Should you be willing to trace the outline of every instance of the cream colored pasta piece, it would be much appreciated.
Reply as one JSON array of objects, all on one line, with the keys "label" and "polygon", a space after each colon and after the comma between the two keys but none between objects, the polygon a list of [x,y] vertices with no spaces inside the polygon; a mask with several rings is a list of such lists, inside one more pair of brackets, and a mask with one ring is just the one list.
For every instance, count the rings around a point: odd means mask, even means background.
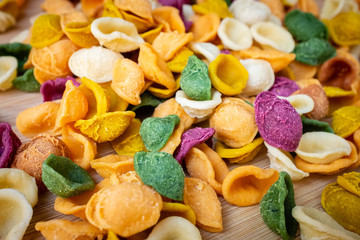
[{"label": "cream colored pasta piece", "polygon": [[347,12],[351,11],[354,12],[358,12],[359,10],[358,3],[354,0],[325,0],[322,7],[320,15],[320,19],[331,19],[337,15],[342,12]]},{"label": "cream colored pasta piece", "polygon": [[240,21],[234,18],[226,18],[221,21],[221,22],[217,32],[219,37],[221,40],[224,47],[233,50],[243,50],[251,47],[251,46],[253,42],[251,32],[248,26]]},{"label": "cream colored pasta piece", "polygon": [[268,20],[268,22],[271,22],[279,26],[283,25],[282,24],[282,23],[281,19],[276,16],[272,14],[271,14]]},{"label": "cream colored pasta piece", "polygon": [[73,74],[79,77],[86,77],[98,83],[103,83],[111,81],[113,77],[113,66],[115,62],[119,59],[123,59],[122,55],[111,50],[104,48],[100,46],[95,46],[88,49],[84,48],[79,50],[72,54],[69,60],[69,67]]},{"label": "cream colored pasta piece", "polygon": [[19,33],[13,37],[11,38],[9,42],[11,43],[18,42],[22,43],[25,42],[25,41],[29,35],[30,30],[29,29],[25,29],[27,30],[24,30]]},{"label": "cream colored pasta piece", "polygon": [[300,226],[300,231],[301,239],[305,240],[316,239],[341,240],[353,240],[360,239],[360,236],[352,232],[345,229],[339,224],[329,215],[325,212],[319,210],[315,208],[302,206],[295,206],[292,210],[292,216],[299,222]]},{"label": "cream colored pasta piece", "polygon": [[286,29],[271,22],[259,22],[253,25],[252,25],[250,29],[253,37],[256,42],[263,46],[269,46],[277,50],[288,53],[292,52],[295,46],[295,42],[292,36]]},{"label": "cream colored pasta piece", "polygon": [[299,145],[295,152],[296,152],[299,157],[308,162],[318,164],[327,164],[332,162],[346,155],[350,155],[351,151],[351,147],[349,143],[343,138],[335,134],[326,132],[307,132],[301,137]]},{"label": "cream colored pasta piece", "polygon": [[191,19],[195,14],[195,13],[192,8],[192,5],[188,4],[183,4],[182,6],[183,16],[185,21],[191,21]]},{"label": "cream colored pasta piece", "polygon": [[222,100],[221,99],[221,93],[215,90],[212,90],[212,99],[207,101],[198,101],[192,100],[187,96],[183,90],[178,90],[175,96],[175,100],[182,106],[186,113],[192,117],[200,118],[204,118],[207,117],[213,112],[214,108],[220,104]]},{"label": "cream colored pasta piece", "polygon": [[23,194],[31,205],[33,207],[35,206],[38,201],[38,189],[36,183],[35,178],[31,176],[22,170],[14,168],[4,168],[0,169],[0,189],[7,188],[15,189]]},{"label": "cream colored pasta piece", "polygon": [[288,97],[284,97],[278,96],[279,98],[288,100],[290,103],[300,115],[303,114],[311,112],[314,108],[314,100],[310,97],[308,95],[302,94],[296,94]]},{"label": "cream colored pasta piece", "polygon": [[273,85],[275,80],[275,76],[270,63],[264,60],[258,59],[246,59],[244,60],[240,60],[240,61],[248,72],[249,73],[249,77],[246,86],[243,90],[241,94],[249,96],[256,95],[263,91],[267,91]]},{"label": "cream colored pasta piece", "polygon": [[234,15],[234,19],[235,18],[246,24],[250,26],[258,22],[266,21],[270,18],[271,14],[272,16],[270,8],[266,5],[264,3],[252,0],[236,0],[231,4],[229,8],[230,12]]},{"label": "cream colored pasta piece", "polygon": [[148,236],[147,240],[166,240],[170,239],[187,240],[201,240],[202,238],[200,232],[197,227],[196,227],[190,222],[186,219],[182,217],[176,216],[171,216],[162,220],[153,228],[152,232]]},{"label": "cream colored pasta piece", "polygon": [[205,42],[197,43],[195,43],[191,45],[191,49],[196,53],[198,53],[202,55],[210,62],[211,62],[216,59],[217,56],[221,53],[219,48],[215,45],[211,43]]},{"label": "cream colored pasta piece", "polygon": [[144,42],[143,38],[139,35],[136,26],[132,23],[127,21],[120,18],[112,17],[102,17],[93,21],[91,25],[91,31],[100,44],[114,51],[119,52],[127,52],[135,50],[139,48],[140,44]]},{"label": "cream colored pasta piece", "polygon": [[3,56],[1,57],[0,58],[0,90],[4,91],[12,87],[12,81],[17,75],[17,70],[18,62],[16,58],[12,56]]},{"label": "cream colored pasta piece", "polygon": [[5,240],[21,240],[29,224],[33,214],[33,210],[30,204],[23,194],[16,190],[7,188],[8,189],[0,189],[0,221],[1,225],[0,230],[0,239]]},{"label": "cream colored pasta piece", "polygon": [[284,171],[286,171],[290,176],[292,180],[300,180],[305,177],[309,177],[309,173],[303,171],[297,168],[293,162],[292,156],[287,152],[285,152],[268,144],[265,141],[264,143],[268,150],[267,155],[269,157],[270,161],[270,168],[272,168],[279,171],[279,172]]},{"label": "cream colored pasta piece", "polygon": [[0,33],[4,32],[8,29],[16,24],[16,20],[12,15],[2,11],[0,11]]}]

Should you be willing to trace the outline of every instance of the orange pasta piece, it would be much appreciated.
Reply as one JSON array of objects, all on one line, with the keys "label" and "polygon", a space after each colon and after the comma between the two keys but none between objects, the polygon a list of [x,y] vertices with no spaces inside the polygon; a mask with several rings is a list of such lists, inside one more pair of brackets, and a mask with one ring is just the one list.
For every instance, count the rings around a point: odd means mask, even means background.
[{"label": "orange pasta piece", "polygon": [[130,13],[126,11],[122,10],[120,10],[121,15],[123,16],[124,20],[128,21],[134,24],[135,24],[136,27],[139,33],[142,33],[146,31],[154,25],[153,20],[154,19],[145,19],[138,16]]},{"label": "orange pasta piece", "polygon": [[110,230],[123,237],[127,237],[140,232],[156,224],[159,219],[162,206],[162,200],[160,195],[155,191],[146,185],[135,183],[121,183],[121,184],[105,187],[93,195],[87,204],[86,209],[86,216],[89,222],[100,229]]},{"label": "orange pasta piece", "polygon": [[[74,23],[78,24],[80,23],[84,23],[88,22],[88,19],[84,13],[80,11],[76,10],[72,10],[72,11],[64,13],[60,15],[60,23],[61,27],[64,32],[69,38],[70,40],[72,39],[66,31],[65,29],[66,25],[70,23]],[[88,28],[88,30],[91,34],[90,28]],[[82,33],[85,34],[85,32]],[[98,46],[98,41],[97,44]],[[90,45],[89,47],[91,47]]]},{"label": "orange pasta piece", "polygon": [[296,81],[298,81],[304,79],[309,79],[314,77],[317,71],[317,67],[298,62],[299,61],[294,61],[290,63],[289,66],[292,71],[295,78],[293,79]]},{"label": "orange pasta piece", "polygon": [[163,31],[167,32],[176,31],[179,33],[185,33],[185,27],[183,22],[179,14],[179,10],[173,7],[167,6],[162,6],[164,7],[159,7],[151,11],[155,22],[160,25],[163,25]]},{"label": "orange pasta piece", "polygon": [[222,217],[221,209],[222,210],[221,204],[218,198],[214,189],[207,183],[201,179],[185,177],[184,198],[184,203],[192,208],[195,213],[196,218],[196,222],[199,227],[207,231],[212,232],[218,232],[223,230]]},{"label": "orange pasta piece", "polygon": [[113,185],[113,184],[109,179],[105,179],[98,183],[93,190],[87,191],[75,196],[67,198],[56,197],[54,204],[54,209],[59,212],[65,214],[69,215],[70,214],[78,217],[82,219],[86,219],[85,211],[87,203],[94,193],[98,192],[98,191],[107,186]]},{"label": "orange pasta piece", "polygon": [[72,160],[80,166],[85,169],[90,169],[90,163],[95,157],[97,153],[97,147],[96,142],[82,134],[74,128],[72,124],[66,124],[62,129],[62,140],[68,147],[71,153]]},{"label": "orange pasta piece", "polygon": [[254,46],[253,46],[249,48],[249,49],[237,51],[232,51],[233,54],[238,58],[245,59],[250,58],[257,59],[261,59],[265,60],[270,63],[272,68],[273,68],[274,72],[278,72],[283,69],[287,67],[295,58],[295,54],[291,53],[286,53],[273,49],[269,49],[263,50],[258,47]]},{"label": "orange pasta piece", "polygon": [[34,137],[39,134],[44,133],[54,136],[60,135],[60,129],[55,129],[56,116],[57,116],[60,107],[60,103],[54,102],[45,102],[39,105],[29,108],[21,112],[17,115],[16,122],[16,126],[20,133],[29,138]]},{"label": "orange pasta piece", "polygon": [[220,18],[217,14],[213,13],[208,13],[208,14],[197,16],[194,20],[190,30],[193,34],[193,41],[196,42],[209,42],[215,39],[217,35],[217,30],[220,24]]},{"label": "orange pasta piece", "polygon": [[144,43],[140,45],[140,51],[138,61],[139,64],[144,73],[144,74],[147,79],[157,83],[166,87],[167,88],[172,89],[176,87],[176,83],[174,78],[170,70],[165,62],[152,47],[149,43]]},{"label": "orange pasta piece", "polygon": [[195,147],[199,149],[203,152],[204,152],[212,164],[213,167],[215,172],[215,180],[220,183],[224,183],[223,182],[226,176],[229,172],[229,169],[225,162],[220,156],[217,152],[212,149],[207,145],[204,143],[198,145]]},{"label": "orange pasta piece", "polygon": [[139,65],[134,62],[130,60],[125,58],[126,59],[120,59],[115,62],[113,69],[113,80],[111,84],[112,89],[123,99],[129,103],[133,105],[137,105],[141,103],[140,94],[145,85],[144,73],[143,72]]},{"label": "orange pasta piece", "polygon": [[81,8],[84,13],[88,16],[91,17],[95,17],[98,12],[100,11],[103,6],[103,0],[81,0]]},{"label": "orange pasta piece", "polygon": [[174,130],[172,134],[162,149],[159,150],[159,151],[168,153],[173,154],[181,142],[181,138],[182,134],[184,131],[184,126],[181,124],[179,124]]},{"label": "orange pasta piece", "polygon": [[143,184],[140,177],[139,177],[135,171],[134,169],[133,171],[129,171],[125,173],[121,174],[119,173],[115,173],[111,174],[111,175],[109,179],[112,184],[113,185],[114,185],[126,182],[128,183],[132,183]]},{"label": "orange pasta piece", "polygon": [[229,173],[223,181],[222,190],[225,200],[232,204],[239,206],[249,206],[254,205],[259,203],[264,195],[268,190],[272,184],[278,180],[279,174],[277,170],[271,169],[262,169],[258,167],[249,165],[245,166],[238,167],[229,172]]},{"label": "orange pasta piece", "polygon": [[305,172],[313,173],[317,173],[327,175],[335,174],[344,170],[350,167],[354,164],[358,164],[359,160],[358,158],[358,154],[355,146],[352,142],[348,141],[352,149],[350,155],[346,156],[343,157],[332,162],[328,164],[318,164],[310,163],[302,159],[298,156],[295,157],[295,163],[296,167]]},{"label": "orange pasta piece", "polygon": [[313,0],[298,0],[298,6],[300,10],[304,12],[308,12],[311,13],[317,17],[319,16],[319,11],[318,4]]},{"label": "orange pasta piece", "polygon": [[41,232],[44,237],[49,240],[66,239],[102,239],[106,235],[106,231],[102,231],[97,228],[86,221],[71,222],[71,221],[63,219],[55,219],[44,222],[40,222],[36,223],[35,228],[36,230]]},{"label": "orange pasta piece", "polygon": [[178,125],[183,125],[185,131],[186,130],[194,123],[195,119],[187,114],[184,110],[181,105],[176,102],[175,98],[170,98],[156,107],[154,111],[152,116],[155,117],[164,117],[173,114],[177,115],[180,119],[180,124]]},{"label": "orange pasta piece", "polygon": [[218,194],[222,194],[221,187],[221,183],[217,182],[215,179],[215,172],[213,167],[212,164],[208,158],[206,154],[199,149],[194,147],[190,149],[185,157],[185,160],[186,168],[188,172],[191,177],[198,178],[202,180],[207,182],[210,186],[214,188],[214,189]]},{"label": "orange pasta piece", "polygon": [[71,56],[79,47],[74,44],[74,43],[67,39],[62,39],[46,47],[38,49],[34,49],[32,56],[31,55],[32,63],[35,66],[34,73],[36,80],[40,83],[44,82],[51,79],[55,79],[57,77],[62,77],[67,76],[72,74],[71,70],[69,69],[68,62]]},{"label": "orange pasta piece", "polygon": [[284,6],[281,0],[261,0],[259,1],[267,5],[270,9],[272,13],[273,14],[281,20],[283,21],[285,17],[285,11]]},{"label": "orange pasta piece", "polygon": [[144,19],[146,19],[152,21],[152,17],[151,8],[150,2],[147,0],[114,0],[114,2],[115,6],[124,11],[130,12],[131,13]]},{"label": "orange pasta piece", "polygon": [[91,161],[90,163],[91,167],[95,169],[99,175],[105,178],[107,178],[111,176],[111,174],[116,173],[122,174],[127,172],[130,171],[134,171],[133,157],[131,156],[122,156],[114,154],[111,154],[104,157],[97,159]]},{"label": "orange pasta piece", "polygon": [[88,109],[88,104],[86,96],[76,87],[74,85],[72,81],[67,81],[65,91],[64,91],[59,110],[57,115],[55,127],[58,128],[62,128],[65,124],[76,121],[85,117],[87,113]]},{"label": "orange pasta piece", "polygon": [[192,41],[193,37],[192,33],[179,33],[175,31],[173,32],[165,32],[167,33],[162,32],[158,35],[152,44],[153,49],[157,51],[164,61],[167,61],[174,57],[177,52],[183,47],[191,41]]},{"label": "orange pasta piece", "polygon": [[69,1],[67,0],[45,0],[41,6],[42,9],[48,13],[53,14],[61,14],[69,12],[75,9],[74,5]]}]

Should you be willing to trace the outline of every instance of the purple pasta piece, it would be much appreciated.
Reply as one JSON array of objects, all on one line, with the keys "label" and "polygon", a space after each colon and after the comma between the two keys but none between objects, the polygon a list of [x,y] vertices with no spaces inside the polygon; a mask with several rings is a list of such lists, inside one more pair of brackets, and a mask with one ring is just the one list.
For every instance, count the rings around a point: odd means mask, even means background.
[{"label": "purple pasta piece", "polygon": [[20,139],[17,136],[12,130],[12,129],[9,123],[4,122],[0,122],[0,168],[5,168],[10,166],[13,160],[13,158],[18,148],[20,147],[21,143]]},{"label": "purple pasta piece", "polygon": [[275,80],[274,84],[269,90],[269,91],[274,93],[279,96],[287,97],[291,95],[294,92],[300,89],[300,88],[296,83],[296,82],[292,80],[285,77],[276,77]]},{"label": "purple pasta piece", "polygon": [[41,85],[40,91],[43,96],[43,102],[57,100],[57,99],[61,99],[65,90],[65,85],[68,80],[71,80],[77,88],[80,84],[73,77],[69,76],[65,77],[67,78],[57,78],[54,80],[49,80],[45,82]]},{"label": "purple pasta piece", "polygon": [[220,51],[222,55],[223,54],[231,54],[231,53],[228,49],[224,49]]},{"label": "purple pasta piece", "polygon": [[183,159],[189,150],[193,147],[204,142],[205,142],[213,136],[215,132],[215,128],[205,128],[197,127],[188,130],[182,134],[181,138],[181,142],[180,145],[177,150],[176,153],[175,159],[181,164]]},{"label": "purple pasta piece", "polygon": [[294,107],[286,99],[279,99],[273,92],[265,91],[257,95],[255,102],[255,119],[260,135],[266,142],[272,146],[282,149],[282,150],[291,152],[296,150],[302,136],[302,123],[300,115],[296,111]]}]

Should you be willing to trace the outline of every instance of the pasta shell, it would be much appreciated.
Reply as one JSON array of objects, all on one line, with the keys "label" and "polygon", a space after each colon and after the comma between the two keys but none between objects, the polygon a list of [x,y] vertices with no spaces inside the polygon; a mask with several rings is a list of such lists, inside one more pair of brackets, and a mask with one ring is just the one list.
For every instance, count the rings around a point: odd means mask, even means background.
[{"label": "pasta shell", "polygon": [[212,90],[212,99],[207,101],[198,101],[192,100],[187,96],[183,90],[178,90],[175,95],[175,99],[183,108],[188,115],[192,117],[200,118],[204,118],[210,115],[213,111],[213,109],[221,103],[221,93],[217,91]]},{"label": "pasta shell", "polygon": [[0,90],[4,91],[12,87],[12,80],[14,80],[16,78],[17,74],[17,70],[18,62],[16,58],[12,56],[3,56],[1,57],[0,58]]},{"label": "pasta shell", "polygon": [[348,12],[350,11],[357,12],[359,11],[357,3],[355,0],[325,0],[320,14],[320,19],[331,19],[337,15],[342,12]]},{"label": "pasta shell", "polygon": [[314,102],[312,98],[307,95],[303,94],[296,94],[288,97],[284,97],[278,96],[279,98],[288,100],[290,103],[300,115],[303,114],[311,112],[314,108]]},{"label": "pasta shell", "polygon": [[292,216],[299,222],[300,226],[300,233],[301,239],[330,239],[347,240],[351,240],[360,239],[359,235],[356,234],[345,229],[329,215],[325,212],[319,210],[315,208],[300,206],[295,206],[292,210]]},{"label": "pasta shell", "polygon": [[253,42],[251,32],[248,26],[239,20],[238,20],[234,18],[226,18],[221,21],[221,22],[217,32],[219,37],[223,43],[224,47],[233,50],[241,50],[245,49],[250,48]]},{"label": "pasta shell", "polygon": [[192,240],[201,240],[202,238],[198,229],[194,225],[184,218],[176,216],[172,216],[166,218],[162,220],[155,226],[150,234],[146,240],[164,240],[171,239]]},{"label": "pasta shell", "polygon": [[22,193],[27,199],[33,208],[35,206],[38,201],[38,190],[35,179],[25,172],[19,169],[11,168],[3,168],[1,169],[0,170],[0,189],[5,188],[11,188],[16,190]]},{"label": "pasta shell", "polygon": [[127,21],[120,18],[110,17],[102,17],[93,21],[91,25],[91,32],[100,43],[102,45],[116,52],[127,52],[135,50],[139,48],[140,44],[144,42],[143,38],[139,35],[136,26],[132,23]]},{"label": "pasta shell", "polygon": [[207,42],[205,43],[195,43],[191,45],[191,48],[193,51],[202,55],[210,62],[211,62],[216,59],[217,56],[221,53],[219,48],[215,45],[211,43],[207,43]]},{"label": "pasta shell", "polygon": [[309,132],[304,134],[301,138],[299,145],[295,152],[296,152],[298,156],[307,161],[311,163],[322,164],[327,164],[332,162],[346,155],[350,155],[351,151],[351,147],[349,143],[343,138],[335,134],[324,132]]},{"label": "pasta shell", "polygon": [[111,50],[99,46],[95,46],[88,49],[84,48],[79,50],[72,54],[69,60],[69,68],[76,76],[81,77],[86,77],[98,83],[103,83],[111,81],[113,78],[113,66],[115,62],[119,59],[123,59],[122,55]]},{"label": "pasta shell", "polygon": [[266,21],[270,18],[271,14],[272,16],[270,8],[266,5],[264,3],[252,0],[236,0],[230,5],[229,9],[234,16],[234,18],[235,18],[248,25],[252,25],[258,22]]},{"label": "pasta shell", "polygon": [[269,90],[275,82],[275,77],[270,63],[264,60],[258,59],[245,59],[240,61],[248,72],[249,75],[247,83],[245,87],[241,93],[248,96],[256,95],[261,92]]},{"label": "pasta shell", "polygon": [[279,171],[279,172],[284,171],[286,171],[290,176],[292,180],[300,180],[305,177],[309,177],[309,173],[303,171],[297,168],[293,162],[292,156],[287,152],[281,150],[270,145],[265,142],[264,143],[265,145],[268,150],[267,154],[270,160],[270,168],[272,168]]},{"label": "pasta shell", "polygon": [[15,25],[16,24],[16,20],[15,19],[12,15],[2,11],[0,11],[0,33],[4,32],[9,28]]},{"label": "pasta shell", "polygon": [[0,217],[1,226],[0,233],[0,238],[4,240],[21,240],[29,224],[33,214],[33,210],[30,204],[23,194],[16,190],[12,189],[0,189],[0,202],[1,200],[0,209],[1,214]]},{"label": "pasta shell", "polygon": [[264,46],[269,46],[283,52],[290,53],[292,52],[295,46],[295,42],[292,36],[286,29],[271,22],[259,22],[251,26],[251,32],[253,37],[255,41]]}]

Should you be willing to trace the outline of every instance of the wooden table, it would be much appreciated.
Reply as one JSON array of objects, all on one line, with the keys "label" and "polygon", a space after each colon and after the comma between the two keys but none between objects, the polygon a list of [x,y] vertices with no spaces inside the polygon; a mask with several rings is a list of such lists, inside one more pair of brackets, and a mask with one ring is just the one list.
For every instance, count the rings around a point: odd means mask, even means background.
[{"label": "wooden table", "polygon": [[[259,205],[247,207],[239,207],[229,204],[220,196],[222,207],[224,230],[219,233],[211,233],[201,230],[202,238],[207,240],[224,239],[230,240],[249,239],[280,239],[278,235],[274,234],[264,223],[259,213]],[[3,92],[0,92],[0,121],[4,121],[9,122],[23,143],[29,141],[29,139],[21,135],[17,129],[15,123],[17,114],[29,107],[35,106],[43,102],[40,93],[26,93],[13,89]],[[336,181],[336,175],[330,176],[325,176],[313,174],[309,177],[294,183],[296,204],[321,209],[320,198],[323,188],[330,183]],[[61,218],[71,220],[76,220],[77,218],[73,216],[67,216],[55,211],[53,207],[55,197],[52,193],[48,192],[38,197],[39,201],[35,207],[33,217],[24,237],[25,240],[34,239],[44,239],[41,234],[34,229],[35,222]],[[28,18],[40,12],[39,6],[42,0],[29,0],[24,10],[21,18],[16,27],[4,34],[0,34],[0,43],[7,42],[20,31],[29,27]],[[264,148],[257,157],[247,164],[249,164],[264,168],[269,168],[269,161]],[[97,157],[101,157],[114,152],[109,143],[99,144]],[[233,164],[228,166],[232,169],[243,164]],[[93,172],[94,178],[98,180],[102,178]]]}]

